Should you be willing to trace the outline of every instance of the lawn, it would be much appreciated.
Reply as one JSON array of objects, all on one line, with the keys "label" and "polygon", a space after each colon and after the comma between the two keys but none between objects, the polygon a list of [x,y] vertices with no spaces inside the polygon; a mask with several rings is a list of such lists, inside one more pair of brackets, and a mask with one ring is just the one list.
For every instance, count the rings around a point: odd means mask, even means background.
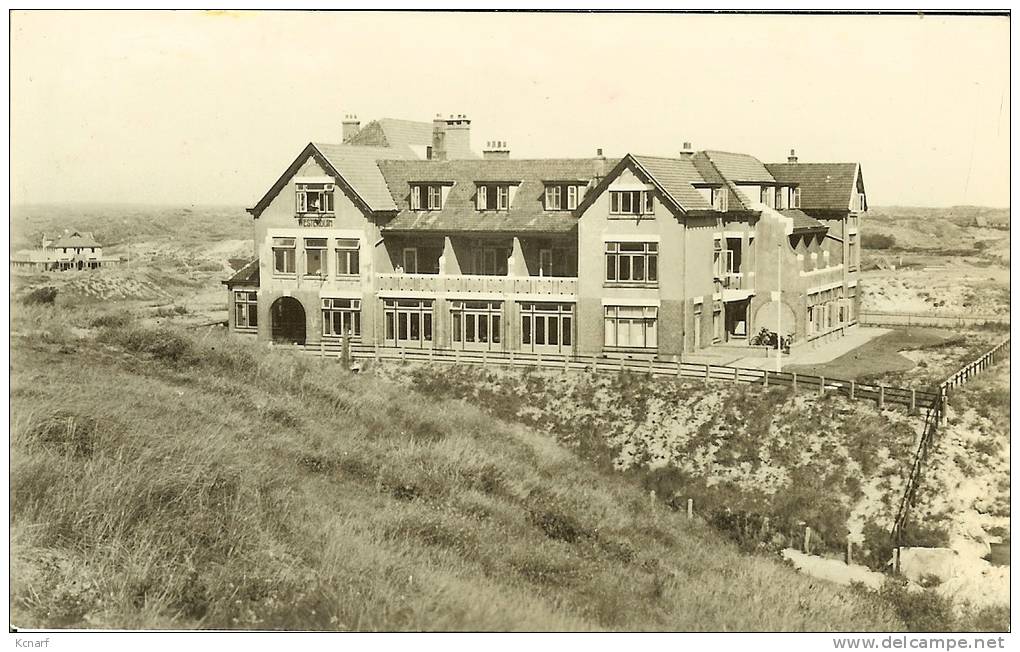
[{"label": "lawn", "polygon": [[873,382],[928,390],[996,344],[1008,334],[994,329],[961,331],[946,329],[914,327],[899,327],[825,364],[786,366],[784,371],[849,380]]}]

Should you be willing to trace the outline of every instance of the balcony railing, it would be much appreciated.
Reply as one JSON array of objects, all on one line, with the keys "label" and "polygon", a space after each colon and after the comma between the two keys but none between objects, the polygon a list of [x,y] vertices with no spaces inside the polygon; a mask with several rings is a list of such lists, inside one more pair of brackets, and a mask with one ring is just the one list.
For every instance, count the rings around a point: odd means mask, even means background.
[{"label": "balcony railing", "polygon": [[488,275],[462,275],[406,274],[377,274],[377,286],[380,291],[398,292],[450,293],[505,294],[560,295],[575,295],[577,291],[577,277],[502,276]]}]

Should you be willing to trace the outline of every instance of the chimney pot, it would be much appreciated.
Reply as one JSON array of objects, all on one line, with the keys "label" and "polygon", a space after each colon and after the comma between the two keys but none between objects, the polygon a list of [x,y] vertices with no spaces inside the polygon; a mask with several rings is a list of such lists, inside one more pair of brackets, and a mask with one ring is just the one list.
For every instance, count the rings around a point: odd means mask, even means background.
[{"label": "chimney pot", "polygon": [[793,164],[797,163],[798,162],[798,158],[794,149],[790,149],[790,154],[788,158],[788,163]]},{"label": "chimney pot", "polygon": [[601,148],[597,148],[596,152],[596,156],[599,157],[603,157],[603,149]]}]

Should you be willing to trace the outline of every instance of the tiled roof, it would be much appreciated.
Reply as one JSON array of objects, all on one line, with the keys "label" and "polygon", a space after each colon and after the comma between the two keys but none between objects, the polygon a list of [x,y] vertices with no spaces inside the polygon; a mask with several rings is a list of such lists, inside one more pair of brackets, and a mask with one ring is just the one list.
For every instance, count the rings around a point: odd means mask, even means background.
[{"label": "tiled roof", "polygon": [[705,152],[696,152],[692,159],[694,166],[707,183],[724,185],[728,188],[728,196],[727,207],[729,211],[750,210],[751,205],[746,195],[738,189],[732,181],[725,179]]},{"label": "tiled roof", "polygon": [[433,128],[432,123],[399,119],[382,118],[368,123],[354,136],[346,141],[345,144],[381,147],[388,147],[418,154],[414,149],[423,150],[432,144]]},{"label": "tiled roof", "polygon": [[378,160],[395,159],[413,159],[415,155],[409,150],[391,148],[313,143],[314,147],[325,157],[328,162],[346,181],[368,206],[372,211],[385,211],[398,209],[392,199],[385,180],[376,164]]},{"label": "tiled roof", "polygon": [[825,224],[811,217],[798,209],[784,209],[777,211],[785,216],[793,219],[793,228],[794,232],[814,230],[827,230],[828,228]]},{"label": "tiled roof", "polygon": [[848,210],[855,190],[854,185],[858,165],[854,163],[776,163],[767,165],[768,169],[779,181],[798,184],[801,190],[800,206],[805,209]]},{"label": "tiled roof", "polygon": [[697,189],[692,184],[706,182],[690,159],[680,159],[633,155],[632,157],[660,186],[683,210],[711,210],[711,205]]},{"label": "tiled roof", "polygon": [[707,150],[703,152],[716,167],[723,177],[734,182],[774,182],[775,180],[763,163],[751,155],[736,153],[711,150]]},{"label": "tiled roof", "polygon": [[83,232],[73,231],[69,233],[65,233],[52,242],[51,247],[55,248],[94,247],[99,247],[99,244],[90,232]]},{"label": "tiled roof", "polygon": [[[389,187],[392,199],[401,210],[396,217],[384,226],[383,230],[470,231],[483,232],[567,232],[576,227],[576,219],[571,211],[545,211],[544,206],[544,181],[578,181],[587,183],[596,176],[601,176],[617,162],[596,159],[529,159],[429,161],[380,161],[378,166]],[[508,211],[490,211],[480,212],[476,210],[476,181],[502,181],[519,183],[514,200]],[[410,183],[427,181],[453,183],[441,211],[413,211],[409,209]]]},{"label": "tiled roof", "polygon": [[228,286],[252,285],[258,286],[260,279],[259,262],[257,258],[249,262],[228,279],[222,282]]}]

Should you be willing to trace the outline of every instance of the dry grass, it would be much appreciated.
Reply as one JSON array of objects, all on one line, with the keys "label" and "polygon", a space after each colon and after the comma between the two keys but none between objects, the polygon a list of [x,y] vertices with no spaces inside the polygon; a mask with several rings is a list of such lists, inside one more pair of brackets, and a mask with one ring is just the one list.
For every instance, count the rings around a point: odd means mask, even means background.
[{"label": "dry grass", "polygon": [[603,475],[545,434],[502,422],[463,402],[426,397],[380,378],[347,375],[334,363],[303,359],[221,337],[145,328],[114,317],[64,314],[50,305],[14,313],[11,445],[12,623],[24,627],[173,627],[398,630],[885,630],[903,626],[881,601],[813,582],[769,558],[743,555],[701,524],[689,524],[636,489],[625,477]]}]

